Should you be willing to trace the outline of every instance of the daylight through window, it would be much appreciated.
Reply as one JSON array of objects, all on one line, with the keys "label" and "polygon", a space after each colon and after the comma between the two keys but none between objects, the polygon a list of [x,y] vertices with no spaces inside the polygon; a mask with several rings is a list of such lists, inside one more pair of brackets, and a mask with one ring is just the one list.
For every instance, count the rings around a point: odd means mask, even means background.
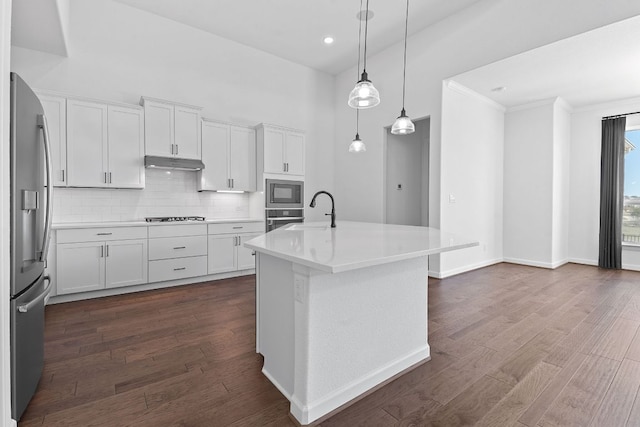
[{"label": "daylight through window", "polygon": [[623,243],[634,244],[640,245],[640,129],[635,129],[625,131],[625,153],[624,176],[624,200],[622,230],[622,239]]}]

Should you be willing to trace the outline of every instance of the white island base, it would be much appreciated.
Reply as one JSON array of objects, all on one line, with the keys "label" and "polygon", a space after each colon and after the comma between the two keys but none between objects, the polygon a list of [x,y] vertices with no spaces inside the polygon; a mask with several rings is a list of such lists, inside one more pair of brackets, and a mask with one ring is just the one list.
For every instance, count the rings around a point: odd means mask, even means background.
[{"label": "white island base", "polygon": [[[290,413],[302,426],[316,422],[346,404],[353,401],[402,372],[431,358],[427,337],[427,290],[428,254],[474,246],[475,242],[455,240],[450,234],[443,245],[440,231],[423,227],[408,227],[343,222],[337,226],[343,229],[312,229],[305,225],[279,229],[250,241],[246,245],[256,251],[257,293],[257,351],[264,356],[263,372],[290,402]],[[361,251],[355,254],[350,240],[359,234]],[[432,238],[430,242],[415,243],[428,235]],[[374,249],[376,239],[384,248]],[[403,242],[408,237],[412,242]]]}]

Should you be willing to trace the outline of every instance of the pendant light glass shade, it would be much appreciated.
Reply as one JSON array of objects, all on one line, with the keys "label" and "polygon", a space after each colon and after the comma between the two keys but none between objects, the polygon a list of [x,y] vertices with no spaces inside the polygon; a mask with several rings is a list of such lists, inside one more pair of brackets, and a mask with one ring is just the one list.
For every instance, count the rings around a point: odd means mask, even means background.
[{"label": "pendant light glass shade", "polygon": [[364,152],[366,151],[366,146],[362,140],[360,139],[359,134],[356,134],[356,135],[349,147],[349,152],[353,153]]},{"label": "pendant light glass shade", "polygon": [[360,6],[360,12],[359,16],[360,22],[359,34],[358,53],[358,73],[360,66],[360,40],[362,20],[365,20],[364,51],[363,56],[364,62],[363,71],[359,80],[352,91],[350,92],[348,100],[348,105],[353,108],[360,109],[364,109],[377,106],[380,102],[380,96],[378,91],[368,77],[366,70],[367,48],[367,44],[368,22],[370,17],[369,8],[369,0],[367,0],[365,14],[362,14],[362,0]]},{"label": "pendant light glass shade", "polygon": [[363,109],[374,107],[380,103],[380,98],[378,90],[374,87],[372,83],[368,78],[366,71],[362,73],[361,80],[356,85],[349,95],[348,105],[352,107],[352,108]]},{"label": "pendant light glass shade", "polygon": [[395,135],[404,135],[413,133],[415,130],[415,125],[411,120],[406,114],[406,113],[403,107],[400,116],[396,120],[392,126],[391,133]]},{"label": "pendant light glass shade", "polygon": [[392,126],[391,133],[395,135],[405,135],[413,133],[415,130],[415,126],[411,120],[406,114],[405,108],[406,78],[406,68],[407,46],[408,20],[409,0],[407,0],[406,5],[405,30],[404,48],[403,71],[403,80],[402,103],[402,108],[401,113]]}]

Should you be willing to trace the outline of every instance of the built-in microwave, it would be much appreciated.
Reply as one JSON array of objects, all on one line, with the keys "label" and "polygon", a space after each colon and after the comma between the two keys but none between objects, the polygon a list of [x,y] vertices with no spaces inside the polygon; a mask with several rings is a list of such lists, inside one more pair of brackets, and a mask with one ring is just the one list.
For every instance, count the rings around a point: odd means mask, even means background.
[{"label": "built-in microwave", "polygon": [[304,182],[300,181],[266,179],[265,191],[266,209],[303,209],[304,205]]}]

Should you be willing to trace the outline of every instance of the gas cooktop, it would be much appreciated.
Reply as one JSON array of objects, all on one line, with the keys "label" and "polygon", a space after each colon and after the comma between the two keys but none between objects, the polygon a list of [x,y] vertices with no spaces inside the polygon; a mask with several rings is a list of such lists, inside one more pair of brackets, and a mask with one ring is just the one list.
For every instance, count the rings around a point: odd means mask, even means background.
[{"label": "gas cooktop", "polygon": [[145,220],[147,222],[168,222],[189,221],[205,221],[205,217],[193,216],[182,216],[180,217],[146,217]]}]

